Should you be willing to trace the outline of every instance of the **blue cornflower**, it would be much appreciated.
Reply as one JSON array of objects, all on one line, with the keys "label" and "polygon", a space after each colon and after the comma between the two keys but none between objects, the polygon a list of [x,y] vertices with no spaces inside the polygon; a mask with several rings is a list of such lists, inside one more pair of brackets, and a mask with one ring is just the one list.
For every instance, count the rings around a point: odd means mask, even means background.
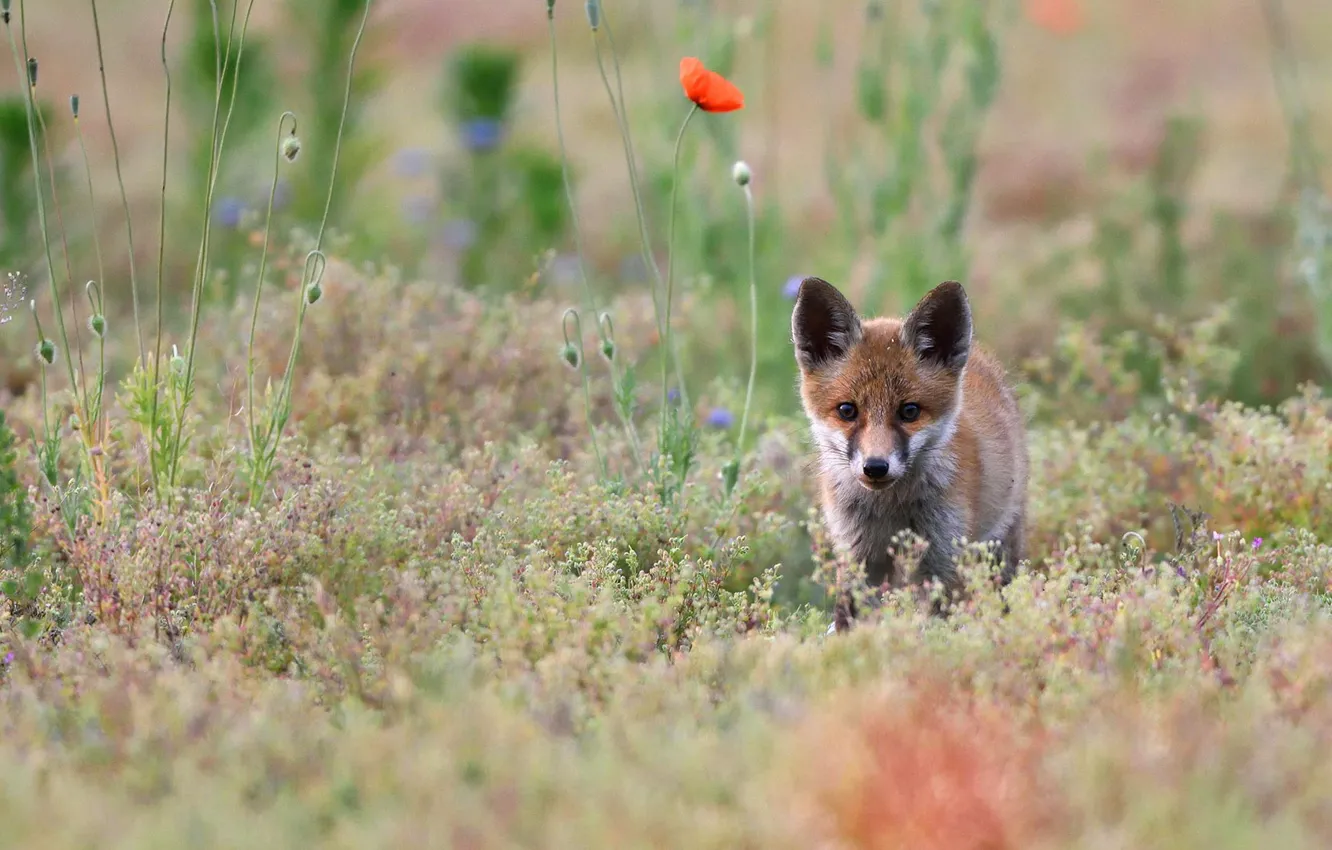
[{"label": "blue cornflower", "polygon": [[214,209],[214,215],[217,223],[224,227],[231,228],[237,228],[246,209],[244,203],[241,199],[233,197],[225,197],[218,200]]},{"label": "blue cornflower", "polygon": [[783,289],[783,294],[786,299],[790,300],[794,300],[798,293],[801,284],[804,278],[798,274],[787,279]]},{"label": "blue cornflower", "polygon": [[709,413],[707,419],[707,424],[712,427],[720,429],[726,429],[731,427],[734,423],[735,417],[731,411],[723,407],[715,407]]},{"label": "blue cornflower", "polygon": [[478,118],[464,122],[461,127],[463,144],[470,152],[479,153],[491,151],[501,143],[504,132],[504,124],[500,120],[489,118]]}]

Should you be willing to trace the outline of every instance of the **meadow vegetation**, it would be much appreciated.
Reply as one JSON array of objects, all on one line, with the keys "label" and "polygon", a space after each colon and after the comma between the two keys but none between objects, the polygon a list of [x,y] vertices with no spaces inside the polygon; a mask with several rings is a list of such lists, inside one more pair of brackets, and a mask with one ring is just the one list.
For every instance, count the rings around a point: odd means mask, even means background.
[{"label": "meadow vegetation", "polygon": [[[403,71],[392,36],[441,13],[386,0],[172,0],[151,4],[3,0],[7,61],[0,120],[0,788],[8,844],[51,846],[900,848],[1327,847],[1332,832],[1332,401],[1321,392],[1332,367],[1332,215],[1318,145],[1332,91],[1308,70],[1332,37],[1332,15],[1315,4],[1267,0],[1217,14],[1261,39],[1279,134],[1260,154],[1281,185],[1227,207],[1206,164],[1220,110],[1124,109],[1145,138],[1098,147],[1085,170],[1063,173],[1020,112],[1040,108],[1023,47],[1094,66],[1103,10],[1091,3],[877,2],[810,16],[802,0],[502,3],[521,37],[462,39],[408,97],[404,127],[434,122],[448,137],[421,150],[381,111]],[[789,336],[792,283],[807,273],[837,282],[866,314],[901,311],[941,279],[967,283],[981,340],[1007,361],[1030,420],[1029,561],[1001,595],[968,551],[969,595],[942,618],[903,592],[847,635],[827,636],[833,589],[856,580],[817,516]],[[740,87],[743,110],[696,109],[676,70],[689,55]],[[786,135],[782,100],[794,72],[823,92]],[[132,31],[153,32],[155,80],[130,75]]]}]

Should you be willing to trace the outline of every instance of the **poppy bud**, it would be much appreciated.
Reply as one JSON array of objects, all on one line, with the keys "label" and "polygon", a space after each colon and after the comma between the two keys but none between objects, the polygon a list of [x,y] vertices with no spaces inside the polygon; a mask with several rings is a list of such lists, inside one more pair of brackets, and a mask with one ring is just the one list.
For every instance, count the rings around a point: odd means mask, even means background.
[{"label": "poppy bud", "polygon": [[566,342],[562,348],[560,354],[563,361],[572,369],[578,369],[580,362],[580,356],[577,347],[570,342]]},{"label": "poppy bud", "polygon": [[733,167],[733,178],[737,185],[741,187],[747,186],[751,181],[752,175],[750,167],[743,161],[737,161]]},{"label": "poppy bud", "polygon": [[299,138],[293,134],[285,138],[282,143],[280,149],[281,156],[289,162],[294,162],[297,158],[301,149],[301,144]]},{"label": "poppy bud", "polygon": [[44,337],[39,343],[35,351],[38,358],[48,365],[53,365],[56,359],[57,353],[57,349],[53,341]]}]

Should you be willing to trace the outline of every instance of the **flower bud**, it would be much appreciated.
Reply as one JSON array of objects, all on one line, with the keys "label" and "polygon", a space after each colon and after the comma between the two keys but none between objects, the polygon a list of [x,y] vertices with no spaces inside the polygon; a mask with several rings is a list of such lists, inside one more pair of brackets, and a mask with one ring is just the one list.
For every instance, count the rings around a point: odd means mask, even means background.
[{"label": "flower bud", "polygon": [[585,7],[586,15],[592,30],[595,31],[599,28],[600,18],[600,0],[587,0]]},{"label": "flower bud", "polygon": [[319,301],[322,296],[322,288],[319,282],[316,282],[307,289],[307,303],[312,305]]},{"label": "flower bud", "polygon": [[722,469],[722,476],[725,495],[729,497],[738,481],[739,465],[737,460],[733,459],[725,464]]},{"label": "flower bud", "polygon": [[743,161],[737,161],[733,167],[732,176],[737,185],[741,187],[745,187],[751,182],[752,174],[750,167]]},{"label": "flower bud", "polygon": [[91,332],[99,338],[104,338],[106,329],[106,320],[104,315],[100,314],[93,314],[88,321],[88,326]]},{"label": "flower bud", "polygon": [[185,359],[178,352],[177,348],[174,344],[172,347],[172,356],[169,362],[169,369],[172,374],[177,377],[183,377],[186,371],[187,365]]},{"label": "flower bud", "polygon": [[601,343],[600,350],[603,357],[608,361],[613,361],[615,354],[615,344],[613,340],[609,339],[604,339]]},{"label": "flower bud", "polygon": [[576,369],[579,367],[581,358],[577,347],[571,342],[566,342],[561,349],[560,354],[561,359],[572,369]]},{"label": "flower bud", "polygon": [[39,343],[35,351],[38,358],[48,365],[54,365],[57,354],[57,349],[53,341],[44,337]]},{"label": "flower bud", "polygon": [[28,75],[30,87],[35,87],[37,83],[38,69],[38,63],[36,57],[30,57],[28,61]]},{"label": "flower bud", "polygon": [[77,120],[79,116],[80,99],[78,94],[74,94],[70,96],[70,105],[73,118]]},{"label": "flower bud", "polygon": [[289,162],[294,162],[299,155],[301,148],[301,143],[299,139],[296,135],[292,134],[285,138],[280,147],[280,154]]}]

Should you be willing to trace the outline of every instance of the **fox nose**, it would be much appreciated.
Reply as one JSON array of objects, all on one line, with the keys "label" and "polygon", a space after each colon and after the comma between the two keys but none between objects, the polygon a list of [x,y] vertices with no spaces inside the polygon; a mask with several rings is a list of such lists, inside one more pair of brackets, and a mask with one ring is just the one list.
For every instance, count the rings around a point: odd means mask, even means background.
[{"label": "fox nose", "polygon": [[863,472],[866,477],[872,480],[881,480],[888,476],[890,469],[889,463],[886,459],[873,457],[865,460],[863,467]]}]

